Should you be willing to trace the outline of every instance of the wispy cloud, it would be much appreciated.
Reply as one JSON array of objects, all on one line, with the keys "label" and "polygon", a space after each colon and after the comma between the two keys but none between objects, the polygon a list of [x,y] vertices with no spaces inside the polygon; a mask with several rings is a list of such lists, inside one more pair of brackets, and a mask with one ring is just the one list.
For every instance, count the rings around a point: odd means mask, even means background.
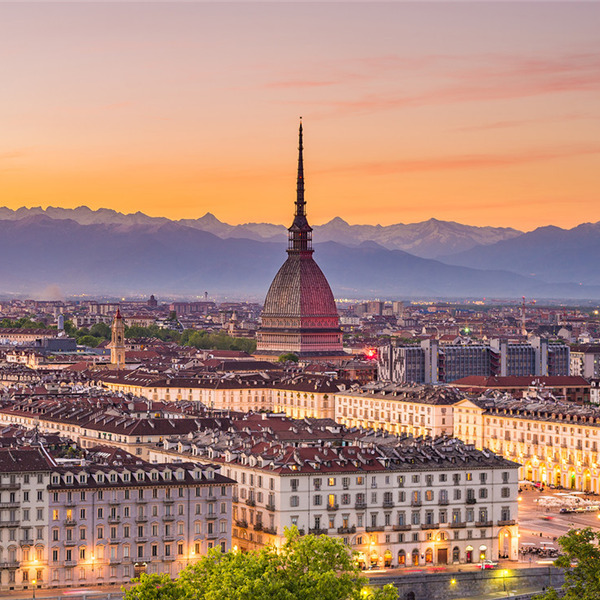
[{"label": "wispy cloud", "polygon": [[[329,111],[348,113],[362,113],[439,104],[503,100],[566,92],[600,91],[600,53],[581,52],[542,58],[492,54],[477,56],[430,56],[412,59],[395,56],[372,57],[354,61],[352,66],[335,63],[320,66],[327,74],[324,80],[330,86],[337,85],[341,92],[338,98],[326,98],[319,101],[319,105]],[[292,80],[272,83],[272,87],[292,87],[314,82],[299,75]],[[353,86],[361,78],[366,85],[357,87],[363,90],[368,83],[368,93],[357,95]],[[416,71],[417,75],[408,87],[406,76],[408,71]],[[475,59],[478,66],[469,66]],[[401,90],[397,82],[402,82]]]},{"label": "wispy cloud", "polygon": [[600,117],[595,117],[589,114],[579,113],[566,114],[546,117],[523,119],[502,120],[457,128],[453,131],[468,132],[472,132],[488,130],[528,126],[528,125],[549,124],[570,121],[596,119]]},{"label": "wispy cloud", "polygon": [[384,175],[396,173],[475,169],[504,167],[586,155],[600,154],[600,144],[574,144],[551,149],[535,149],[507,154],[468,154],[417,159],[404,159],[363,163],[325,169],[320,172],[346,172],[350,171],[368,175]]},{"label": "wispy cloud", "polygon": [[295,89],[310,88],[315,88],[335,85],[340,82],[334,81],[322,81],[316,80],[312,81],[308,80],[287,80],[285,81],[276,81],[266,84],[265,88],[278,89],[284,89],[291,88]]}]

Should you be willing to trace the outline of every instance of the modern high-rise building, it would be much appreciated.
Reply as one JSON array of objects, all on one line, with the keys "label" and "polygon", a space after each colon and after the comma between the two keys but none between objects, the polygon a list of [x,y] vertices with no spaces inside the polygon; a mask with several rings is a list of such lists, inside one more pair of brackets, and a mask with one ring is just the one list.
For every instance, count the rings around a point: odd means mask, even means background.
[{"label": "modern high-rise building", "polygon": [[504,340],[493,339],[487,344],[473,344],[467,345],[453,344],[440,346],[436,340],[423,340],[420,345],[393,346],[388,345],[378,349],[378,378],[382,381],[388,381],[396,383],[448,383],[470,376],[569,376],[569,347],[562,343],[549,343],[547,339],[535,338],[527,343],[511,344]]},{"label": "modern high-rise building", "polygon": [[257,346],[256,355],[270,357],[292,352],[302,359],[343,357],[342,336],[337,309],[332,292],[326,277],[313,259],[312,230],[307,220],[304,196],[303,145],[303,130],[300,122],[297,185],[294,220],[289,229],[288,257],[276,275],[267,294],[261,318],[261,326],[257,333]]}]

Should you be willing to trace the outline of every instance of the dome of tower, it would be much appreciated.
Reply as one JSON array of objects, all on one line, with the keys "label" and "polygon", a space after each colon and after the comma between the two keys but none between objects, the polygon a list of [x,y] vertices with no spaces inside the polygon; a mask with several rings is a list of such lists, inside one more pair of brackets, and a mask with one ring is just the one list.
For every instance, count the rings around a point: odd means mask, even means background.
[{"label": "dome of tower", "polygon": [[324,316],[337,318],[338,314],[333,295],[327,279],[311,255],[291,254],[280,268],[273,281],[266,296],[263,312],[263,316],[292,317],[301,317]]}]

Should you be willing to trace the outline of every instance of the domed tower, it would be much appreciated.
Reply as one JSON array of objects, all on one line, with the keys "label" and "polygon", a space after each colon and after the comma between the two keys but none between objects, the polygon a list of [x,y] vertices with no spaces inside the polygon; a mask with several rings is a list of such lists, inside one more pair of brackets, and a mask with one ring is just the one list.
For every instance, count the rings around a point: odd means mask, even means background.
[{"label": "domed tower", "polygon": [[294,221],[289,229],[287,259],[276,275],[267,294],[261,318],[261,326],[257,333],[257,355],[268,356],[278,356],[284,353],[293,353],[302,358],[332,358],[344,356],[339,317],[332,292],[327,280],[313,258],[312,231],[306,216],[304,194],[303,151],[303,129],[300,121],[297,190]]}]

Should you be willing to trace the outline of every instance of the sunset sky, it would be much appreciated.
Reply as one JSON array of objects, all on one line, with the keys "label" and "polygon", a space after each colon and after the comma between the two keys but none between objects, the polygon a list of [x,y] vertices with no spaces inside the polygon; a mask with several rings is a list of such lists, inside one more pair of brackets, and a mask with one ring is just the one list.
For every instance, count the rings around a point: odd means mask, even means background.
[{"label": "sunset sky", "polygon": [[261,221],[290,224],[294,195],[298,116],[304,116],[306,196],[311,223],[321,224],[338,215],[351,223],[389,224],[438,218],[476,225],[510,226],[527,230],[549,223],[568,228],[585,221],[600,221],[600,4],[596,2],[503,2],[161,3],[0,3],[0,205],[109,208],[172,218],[197,218],[210,211],[226,223]]}]

